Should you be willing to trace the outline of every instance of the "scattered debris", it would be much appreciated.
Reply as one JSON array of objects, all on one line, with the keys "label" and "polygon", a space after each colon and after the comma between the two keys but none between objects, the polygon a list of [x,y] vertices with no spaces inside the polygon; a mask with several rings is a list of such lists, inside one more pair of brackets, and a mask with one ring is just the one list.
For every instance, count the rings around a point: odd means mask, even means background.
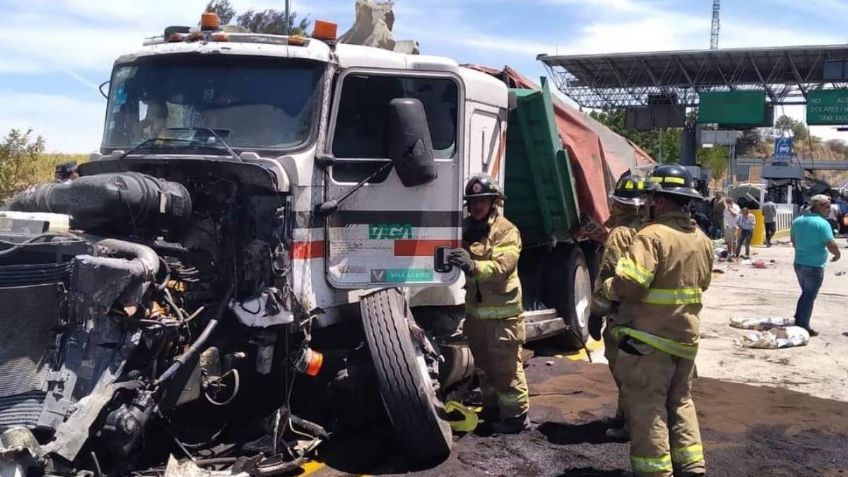
[{"label": "scattered debris", "polygon": [[839,271],[834,274],[837,276],[842,276],[846,275],[846,272],[844,271]]},{"label": "scattered debris", "polygon": [[808,343],[810,336],[806,329],[796,326],[790,326],[786,327],[778,327],[765,331],[751,331],[740,337],[736,341],[740,346],[748,348],[771,349],[779,349],[792,347],[803,346]]},{"label": "scattered debris", "polygon": [[712,270],[713,273],[722,274],[726,273],[724,272],[726,271],[716,268]]},{"label": "scattered debris", "polygon": [[715,339],[720,337],[719,334],[713,331],[702,331],[699,335],[701,339]]},{"label": "scattered debris", "polygon": [[546,364],[548,366],[552,366],[554,365],[554,361],[546,361],[545,365]]},{"label": "scattered debris", "polygon": [[768,330],[777,327],[782,327],[794,325],[794,318],[788,317],[775,318],[773,317],[748,318],[740,317],[732,317],[730,320],[730,326],[735,328],[761,331]]},{"label": "scattered debris", "polygon": [[758,259],[753,261],[752,265],[754,268],[763,269],[767,268],[769,266],[762,260]]}]

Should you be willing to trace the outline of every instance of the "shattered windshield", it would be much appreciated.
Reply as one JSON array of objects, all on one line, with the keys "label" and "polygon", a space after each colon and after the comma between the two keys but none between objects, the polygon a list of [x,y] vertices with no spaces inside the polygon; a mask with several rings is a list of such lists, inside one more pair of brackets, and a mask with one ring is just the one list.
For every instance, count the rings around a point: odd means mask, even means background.
[{"label": "shattered windshield", "polygon": [[103,143],[103,150],[124,149],[135,146],[172,128],[204,128],[229,131],[226,141],[231,148],[258,150],[293,150],[303,145],[311,139],[318,106],[320,78],[323,70],[322,63],[275,58],[217,55],[181,56],[143,58],[133,62],[116,66],[112,77]]}]

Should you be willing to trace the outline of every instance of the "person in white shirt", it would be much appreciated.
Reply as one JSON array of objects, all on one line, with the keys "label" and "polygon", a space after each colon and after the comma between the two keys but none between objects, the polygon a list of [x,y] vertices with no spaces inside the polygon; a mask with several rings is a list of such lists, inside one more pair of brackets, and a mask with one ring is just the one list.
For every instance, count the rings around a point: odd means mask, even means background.
[{"label": "person in white shirt", "polygon": [[828,214],[827,220],[834,232],[834,236],[838,235],[839,225],[839,218],[840,210],[839,205],[835,203],[831,203]]},{"label": "person in white shirt", "polygon": [[729,259],[735,256],[736,249],[738,225],[736,219],[740,212],[740,208],[731,197],[727,197],[725,200],[724,221],[724,236]]}]

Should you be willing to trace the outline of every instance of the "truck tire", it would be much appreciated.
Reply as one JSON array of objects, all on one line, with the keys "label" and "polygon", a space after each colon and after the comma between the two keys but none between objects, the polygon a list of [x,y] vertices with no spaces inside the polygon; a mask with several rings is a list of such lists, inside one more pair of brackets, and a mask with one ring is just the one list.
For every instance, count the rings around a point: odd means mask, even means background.
[{"label": "truck tire", "polygon": [[449,423],[444,419],[445,413],[443,404],[436,394],[433,381],[438,375],[432,376],[421,346],[411,335],[408,320],[412,320],[412,314],[402,294],[396,289],[383,289],[361,297],[360,306],[365,336],[375,367],[379,389],[390,421],[413,459],[425,461],[444,459],[449,455],[452,444],[452,433]]},{"label": "truck tire", "polygon": [[545,277],[543,301],[557,310],[558,315],[564,319],[568,328],[556,341],[568,349],[581,349],[589,338],[588,329],[588,321],[590,310],[592,290],[592,285],[590,273],[585,257],[580,247],[576,246],[561,246],[553,251],[554,257],[549,262]]}]

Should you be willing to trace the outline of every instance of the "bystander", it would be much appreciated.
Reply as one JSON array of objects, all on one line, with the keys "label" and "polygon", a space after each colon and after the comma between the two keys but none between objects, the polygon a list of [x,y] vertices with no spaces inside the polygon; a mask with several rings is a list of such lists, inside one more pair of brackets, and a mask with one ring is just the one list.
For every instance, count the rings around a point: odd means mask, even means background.
[{"label": "bystander", "polygon": [[[754,215],[750,213],[749,209],[746,207],[742,209],[740,214],[736,217],[736,221],[739,228],[739,238],[735,251],[736,257],[750,258],[750,245],[756,223],[756,219]],[[744,245],[745,247],[745,255],[741,256],[741,250]]]},{"label": "bystander", "polygon": [[776,231],[776,217],[777,215],[776,206],[772,199],[771,195],[769,195],[762,207],[762,212],[764,221],[765,233],[765,243],[767,247],[771,247],[771,241]]},{"label": "bystander", "polygon": [[723,216],[724,230],[724,237],[728,255],[728,258],[733,258],[736,250],[738,225],[737,224],[736,218],[740,212],[740,208],[730,196],[725,199],[725,204]]},{"label": "bystander", "polygon": [[824,278],[824,270],[828,256],[828,250],[833,256],[831,261],[837,261],[842,257],[834,239],[833,230],[826,219],[830,211],[831,202],[828,196],[820,194],[813,196],[810,200],[810,210],[793,221],[791,232],[791,241],[795,250],[794,268],[801,290],[801,295],[796,305],[795,324],[807,330],[811,336],[818,336],[817,332],[811,328],[810,324],[814,303]]}]

